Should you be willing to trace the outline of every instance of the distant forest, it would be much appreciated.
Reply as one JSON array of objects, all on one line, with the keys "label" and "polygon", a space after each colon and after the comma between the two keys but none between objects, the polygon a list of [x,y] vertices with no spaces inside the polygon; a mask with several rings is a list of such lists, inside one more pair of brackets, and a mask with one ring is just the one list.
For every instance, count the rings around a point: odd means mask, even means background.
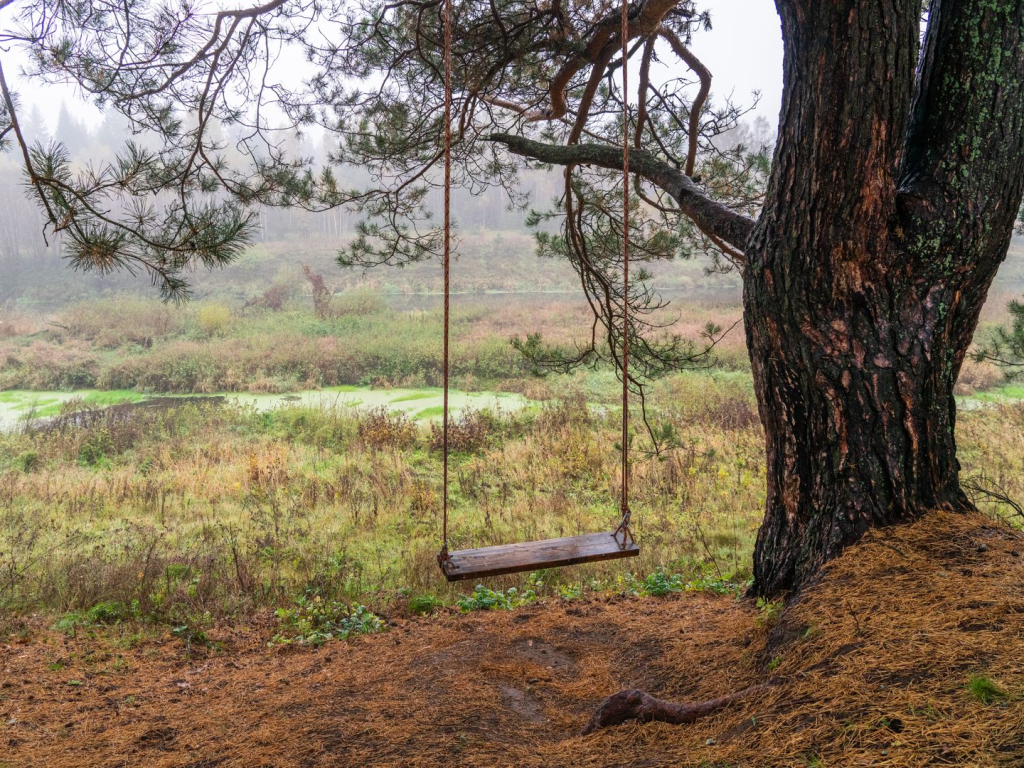
[{"label": "distant forest", "polygon": [[[251,256],[243,258],[250,269],[229,268],[223,276],[199,277],[195,280],[197,295],[226,291],[244,297],[247,291],[280,278],[281,267],[286,268],[288,281],[298,279],[300,260],[312,264],[340,289],[354,282],[367,282],[400,292],[430,291],[433,287],[433,265],[418,265],[406,270],[382,269],[387,275],[344,274],[333,262],[340,245],[352,235],[360,214],[344,209],[315,214],[298,209],[262,207],[258,212],[258,226]],[[10,151],[0,154],[0,302],[56,304],[108,292],[148,292],[150,283],[145,276],[72,274],[61,257],[60,236],[43,230],[43,218],[26,194],[22,167],[16,154]],[[572,290],[577,283],[568,265],[545,263],[543,276],[538,276],[524,210],[512,208],[505,190],[495,188],[455,190],[453,208],[461,246],[463,290]],[[115,152],[129,139],[145,146],[146,136],[132,136],[127,120],[110,110],[98,126],[87,126],[64,104],[52,131],[37,107],[29,113],[25,131],[37,143],[63,142],[75,165],[83,169],[113,160]],[[523,174],[520,186],[533,208],[546,209],[562,190],[562,173],[538,169]],[[282,136],[282,146],[290,156],[312,158],[318,166],[327,162],[329,134],[320,134]],[[770,142],[770,127],[763,117],[752,123],[744,123],[725,137],[728,146]],[[360,168],[335,169],[341,184],[364,185],[370,180]],[[704,265],[690,264],[685,267],[686,281],[670,280],[670,288],[681,288],[698,280]],[[708,287],[717,292],[738,290],[738,278],[717,276]],[[440,188],[430,192],[429,205],[439,212],[442,201]],[[654,270],[667,275],[675,268]],[[254,263],[269,261],[253,271]]]}]

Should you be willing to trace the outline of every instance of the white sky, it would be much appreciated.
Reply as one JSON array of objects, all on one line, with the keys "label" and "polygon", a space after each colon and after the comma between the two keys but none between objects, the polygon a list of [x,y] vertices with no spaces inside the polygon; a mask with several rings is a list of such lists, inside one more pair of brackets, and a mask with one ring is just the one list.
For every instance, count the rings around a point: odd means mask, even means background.
[{"label": "white sky", "polygon": [[774,129],[777,125],[781,104],[783,57],[780,22],[773,0],[706,0],[698,6],[711,10],[712,30],[695,35],[692,49],[712,73],[712,94],[722,96],[731,95],[738,105],[749,104],[751,91],[760,91],[761,96],[756,115],[765,117]]},{"label": "white sky", "polygon": [[[731,95],[736,105],[750,105],[752,92],[759,91],[761,96],[757,110],[751,116],[764,116],[773,128],[777,125],[781,101],[782,47],[779,21],[773,0],[703,0],[697,7],[711,10],[713,30],[695,35],[692,48],[713,74],[712,94],[720,99]],[[26,87],[14,77],[26,111],[34,105],[39,107],[52,131],[62,102],[90,126],[98,125],[103,115],[90,104],[83,102],[70,87]],[[13,61],[8,54],[4,61]]]}]

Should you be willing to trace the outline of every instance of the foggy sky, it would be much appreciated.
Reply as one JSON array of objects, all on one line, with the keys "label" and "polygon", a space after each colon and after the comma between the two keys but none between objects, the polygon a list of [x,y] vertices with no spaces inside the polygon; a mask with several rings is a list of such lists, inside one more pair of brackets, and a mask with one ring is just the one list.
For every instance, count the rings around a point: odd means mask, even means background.
[{"label": "foggy sky", "polygon": [[[692,48],[713,74],[712,96],[720,99],[729,95],[738,106],[752,104],[752,92],[759,91],[761,95],[757,108],[749,117],[765,117],[774,129],[777,125],[781,100],[782,48],[780,25],[773,0],[705,0],[697,6],[711,10],[713,30],[695,35]],[[27,85],[16,78],[25,114],[35,105],[41,110],[51,132],[55,129],[62,100],[76,116],[92,129],[102,121],[102,112],[78,96],[72,87]],[[11,54],[5,54],[6,59],[17,61]]]}]

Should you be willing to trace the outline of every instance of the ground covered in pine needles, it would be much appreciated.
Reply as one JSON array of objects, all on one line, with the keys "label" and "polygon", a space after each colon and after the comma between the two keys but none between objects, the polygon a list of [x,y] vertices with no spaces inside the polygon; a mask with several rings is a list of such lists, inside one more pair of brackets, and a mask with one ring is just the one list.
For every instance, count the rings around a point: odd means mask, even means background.
[{"label": "ground covered in pine needles", "polygon": [[[1023,765],[1024,761],[1024,537],[990,518],[939,513],[911,525],[873,533],[829,567],[819,583],[784,610],[726,596],[692,593],[664,598],[615,597],[536,603],[511,612],[444,613],[417,620],[390,619],[388,632],[310,649],[268,649],[272,625],[220,630],[218,650],[193,646],[189,658],[180,639],[152,639],[122,649],[114,636],[69,638],[40,626],[7,639],[0,653],[0,765],[288,766],[295,765],[506,766]],[[781,683],[693,725],[629,724],[582,737],[578,733],[603,697],[624,688],[642,688],[659,697],[680,701],[709,699],[771,678]]]}]

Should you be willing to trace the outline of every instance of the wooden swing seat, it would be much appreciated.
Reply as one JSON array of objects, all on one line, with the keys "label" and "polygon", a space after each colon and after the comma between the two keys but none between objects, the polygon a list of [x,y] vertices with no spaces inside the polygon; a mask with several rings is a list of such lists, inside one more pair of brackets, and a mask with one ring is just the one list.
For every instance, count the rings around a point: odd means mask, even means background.
[{"label": "wooden swing seat", "polygon": [[630,536],[627,541],[621,533],[616,537],[615,532],[603,532],[577,536],[518,543],[451,552],[448,557],[441,565],[448,582],[508,574],[547,568],[562,567],[591,562],[639,556],[640,551],[638,545]]}]

